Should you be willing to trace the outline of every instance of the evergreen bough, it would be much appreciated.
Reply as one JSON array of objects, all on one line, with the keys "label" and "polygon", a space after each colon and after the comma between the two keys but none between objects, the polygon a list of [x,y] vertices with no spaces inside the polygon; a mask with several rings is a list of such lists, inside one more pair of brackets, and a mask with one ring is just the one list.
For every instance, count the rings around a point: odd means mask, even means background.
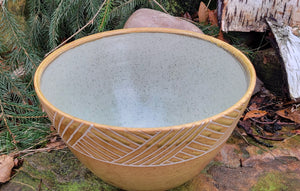
[{"label": "evergreen bough", "polygon": [[[43,146],[47,141],[47,136],[50,132],[50,123],[42,109],[35,93],[33,85],[33,76],[38,65],[48,52],[54,49],[66,39],[72,37],[70,41],[95,33],[113,29],[121,28],[128,17],[137,9],[142,7],[146,7],[160,10],[156,3],[150,0],[43,0],[0,0],[0,154],[21,150],[28,148],[35,148]],[[14,2],[19,8],[21,4],[25,8],[20,11],[16,12],[13,6]],[[83,28],[89,21],[93,21],[90,24]],[[99,8],[103,4],[102,8],[99,12]],[[80,32],[76,33],[80,28]]]}]

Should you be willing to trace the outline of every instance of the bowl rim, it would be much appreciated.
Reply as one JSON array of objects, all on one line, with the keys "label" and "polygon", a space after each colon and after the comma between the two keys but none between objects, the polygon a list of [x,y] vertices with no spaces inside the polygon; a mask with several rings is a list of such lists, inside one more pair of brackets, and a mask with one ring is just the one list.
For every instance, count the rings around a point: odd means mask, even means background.
[{"label": "bowl rim", "polygon": [[[231,45],[225,42],[213,37],[203,34],[195,32],[185,30],[169,28],[159,28],[153,27],[149,28],[145,28],[133,28],[121,29],[109,31],[98,33],[81,38],[64,45],[51,53],[41,62],[36,71],[34,77],[34,86],[35,90],[40,102],[44,104],[59,115],[64,116],[76,122],[91,125],[97,128],[104,128],[117,130],[138,131],[150,132],[157,131],[165,131],[179,129],[185,127],[189,127],[200,124],[215,120],[232,112],[238,108],[240,108],[243,104],[247,104],[254,90],[256,82],[256,73],[254,68],[251,62],[242,52]],[[223,49],[236,58],[243,67],[249,78],[248,87],[242,98],[241,98],[234,104],[230,107],[223,111],[219,113],[214,115],[200,120],[182,124],[170,126],[164,126],[144,128],[138,127],[126,127],[109,125],[97,123],[78,118],[69,114],[64,112],[57,108],[48,101],[43,94],[40,87],[40,83],[43,73],[50,64],[60,55],[69,50],[85,43],[86,43],[103,38],[118,35],[129,34],[133,33],[165,33],[181,35],[192,37],[204,40],[214,44]]]}]

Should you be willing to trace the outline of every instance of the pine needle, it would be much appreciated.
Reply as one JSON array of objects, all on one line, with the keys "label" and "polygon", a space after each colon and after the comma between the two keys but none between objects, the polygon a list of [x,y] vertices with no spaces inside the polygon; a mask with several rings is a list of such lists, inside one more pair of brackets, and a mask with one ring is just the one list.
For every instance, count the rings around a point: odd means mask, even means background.
[{"label": "pine needle", "polygon": [[105,9],[103,13],[102,15],[101,13],[101,22],[99,28],[99,32],[102,32],[104,29],[107,23],[108,17],[109,13],[110,15],[111,9],[111,0],[107,0],[106,4],[105,2],[106,7],[105,5]]},{"label": "pine needle", "polygon": [[13,143],[16,144],[17,144],[17,141],[15,140],[15,136],[12,132],[8,124],[8,121],[5,115],[5,112],[3,107],[2,104],[1,99],[0,102],[0,107],[1,111],[0,118],[1,119],[4,121],[5,126],[10,134],[13,140]]},{"label": "pine needle", "polygon": [[85,25],[72,35],[60,44],[46,54],[45,57],[46,57],[54,51],[56,50],[65,44],[75,36],[88,26],[93,23],[96,18],[100,12],[102,8],[106,2],[106,0],[104,0],[104,1],[101,5],[96,13],[91,20],[87,23]]}]

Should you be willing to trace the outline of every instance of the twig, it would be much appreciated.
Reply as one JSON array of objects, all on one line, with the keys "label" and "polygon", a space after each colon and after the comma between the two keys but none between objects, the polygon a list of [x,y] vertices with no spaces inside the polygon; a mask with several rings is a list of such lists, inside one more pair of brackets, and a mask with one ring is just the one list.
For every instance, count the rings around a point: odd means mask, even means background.
[{"label": "twig", "polygon": [[249,146],[250,144],[246,138],[237,130],[235,130],[243,139]]},{"label": "twig", "polygon": [[253,135],[254,134],[250,135],[248,133],[248,137],[249,135],[253,140],[262,145],[268,147],[273,147],[273,145],[269,144],[259,140],[260,139],[255,138],[257,137]]},{"label": "twig", "polygon": [[64,141],[63,143],[62,141],[61,144],[53,146],[54,147],[50,147],[35,149],[27,149],[14,153],[12,153],[13,158],[14,157],[19,156],[23,154],[26,154],[22,156],[25,157],[36,153],[47,152],[48,152],[55,149],[57,150],[58,147],[65,145]]},{"label": "twig", "polygon": [[19,184],[23,186],[26,186],[32,189],[33,190],[34,190],[36,189],[32,186],[28,184],[14,180],[11,181],[11,182]]},{"label": "twig", "polygon": [[267,122],[259,121],[253,118],[250,118],[251,120],[257,123],[264,124],[273,124],[278,120],[270,121],[272,122]]},{"label": "twig", "polygon": [[278,141],[282,141],[286,138],[281,138],[271,137],[267,137],[259,135],[258,136],[258,137],[266,140]]},{"label": "twig", "polygon": [[293,122],[284,122],[278,121],[277,124],[282,125],[295,125],[297,123]]},{"label": "twig", "polygon": [[45,55],[44,57],[46,57],[54,51],[61,47],[62,46],[75,36],[79,33],[89,25],[92,24],[100,12],[102,8],[106,2],[106,0],[104,0],[104,1],[101,5],[96,13],[91,20],[87,23],[81,28],[76,32],[64,41],[56,47],[46,54]]},{"label": "twig", "polygon": [[253,133],[251,128],[249,127],[250,128],[245,128],[243,125],[239,124],[238,123],[238,127],[239,127],[245,130],[246,134],[256,142],[267,147],[272,147],[274,146],[267,143],[265,143],[256,138],[256,137]]},{"label": "twig", "polygon": [[163,6],[159,4],[156,0],[151,0],[156,4],[167,14],[169,14],[163,7]]},{"label": "twig", "polygon": [[[24,150],[29,150],[37,146],[42,144],[43,143],[47,142],[48,141],[48,137],[47,139],[44,139],[35,144],[31,146]],[[19,152],[15,153],[8,154],[10,155],[10,156],[14,158],[19,156]]]},{"label": "twig", "polygon": [[208,8],[211,2],[211,0],[209,0],[208,4],[207,2],[206,10],[208,10]]},{"label": "twig", "polygon": [[[263,135],[264,136],[265,135],[264,130],[263,128],[256,124],[254,125],[260,130],[256,130],[258,133]],[[259,131],[261,132],[258,132]]]},{"label": "twig", "polygon": [[289,137],[287,137],[284,141],[284,142],[299,135],[300,136],[299,134],[294,134],[296,135],[293,135]]},{"label": "twig", "polygon": [[38,189],[36,190],[41,191],[42,189],[42,179],[40,179],[40,184],[39,182]]}]

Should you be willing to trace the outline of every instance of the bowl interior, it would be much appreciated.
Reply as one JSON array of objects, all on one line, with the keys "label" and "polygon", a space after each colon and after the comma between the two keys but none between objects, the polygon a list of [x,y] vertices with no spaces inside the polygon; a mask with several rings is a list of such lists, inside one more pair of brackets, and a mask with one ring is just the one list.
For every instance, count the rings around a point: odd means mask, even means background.
[{"label": "bowl interior", "polygon": [[142,32],[108,36],[78,45],[62,53],[49,64],[41,76],[40,88],[43,95],[53,106],[66,113],[81,119],[101,124],[124,127],[135,127],[144,128],[170,126],[193,122],[215,115],[225,110],[240,100],[248,89],[249,77],[241,63],[227,51],[208,41],[199,38],[178,34]]}]

